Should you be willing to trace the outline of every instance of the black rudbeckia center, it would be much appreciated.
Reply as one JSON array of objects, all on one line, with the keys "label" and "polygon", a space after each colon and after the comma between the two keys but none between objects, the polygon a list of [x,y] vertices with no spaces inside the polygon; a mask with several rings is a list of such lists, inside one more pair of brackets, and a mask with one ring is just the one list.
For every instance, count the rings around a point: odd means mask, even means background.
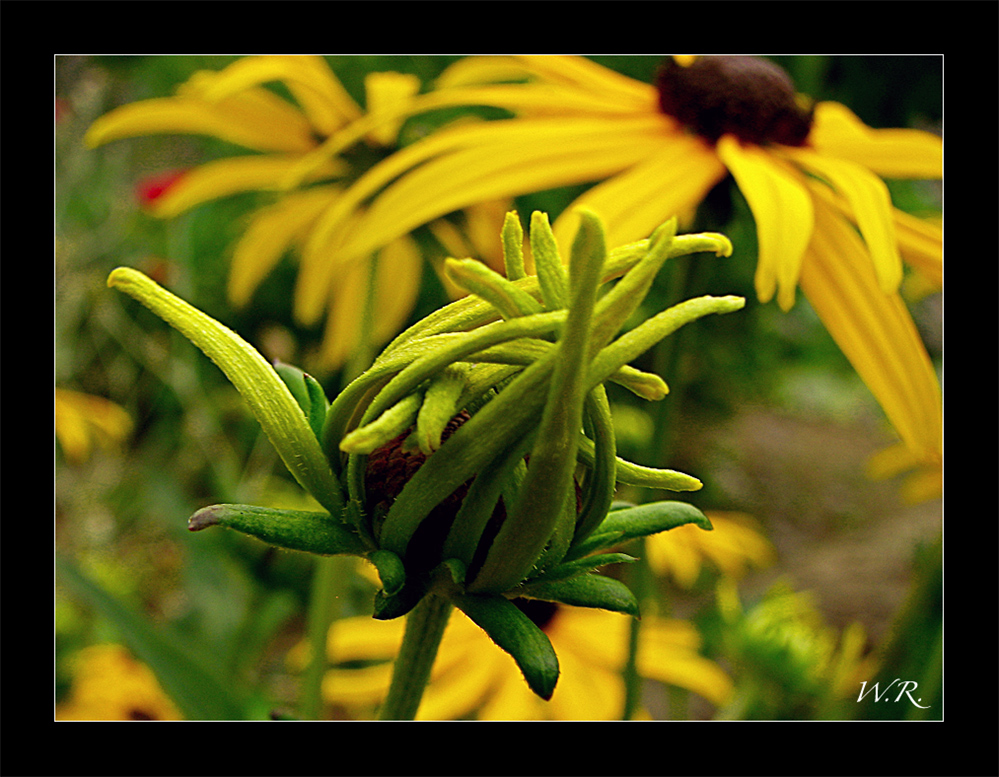
[{"label": "black rudbeckia center", "polygon": [[685,67],[671,59],[664,62],[657,75],[660,109],[712,143],[716,143],[722,135],[732,134],[744,142],[757,144],[776,143],[793,146],[803,146],[811,127],[812,113],[798,104],[793,83],[785,71],[773,63],[760,58],[745,56],[704,56]]}]

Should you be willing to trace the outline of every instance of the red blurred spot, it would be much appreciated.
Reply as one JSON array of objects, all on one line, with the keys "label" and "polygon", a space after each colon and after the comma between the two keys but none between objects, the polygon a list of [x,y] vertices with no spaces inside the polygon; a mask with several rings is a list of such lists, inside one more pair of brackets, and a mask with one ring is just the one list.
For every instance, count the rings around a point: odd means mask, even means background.
[{"label": "red blurred spot", "polygon": [[136,195],[141,205],[146,206],[151,205],[182,177],[186,174],[187,169],[181,169],[166,172],[144,178],[136,186]]}]

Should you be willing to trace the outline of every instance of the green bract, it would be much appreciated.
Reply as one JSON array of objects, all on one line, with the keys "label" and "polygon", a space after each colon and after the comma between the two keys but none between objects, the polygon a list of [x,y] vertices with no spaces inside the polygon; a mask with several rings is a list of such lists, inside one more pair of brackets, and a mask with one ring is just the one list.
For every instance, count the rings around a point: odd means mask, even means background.
[{"label": "green bract", "polygon": [[277,546],[324,555],[353,553],[373,562],[384,584],[375,601],[375,618],[395,618],[410,611],[427,596],[445,600],[462,610],[518,662],[532,690],[550,698],[559,666],[545,634],[510,601],[522,597],[638,614],[636,599],[624,585],[595,571],[604,565],[634,560],[611,549],[628,540],[691,523],[710,529],[708,519],[690,504],[668,501],[611,510],[616,487],[623,483],[684,492],[701,488],[696,477],[640,465],[618,458],[605,382],[614,381],[646,399],[661,400],[668,390],[663,380],[628,364],[677,328],[707,314],[732,312],[744,306],[743,297],[702,297],[682,302],[620,333],[641,304],[662,265],[672,257],[706,251],[729,256],[731,243],[719,234],[675,235],[676,221],[667,222],[649,238],[607,252],[600,219],[584,209],[567,263],[559,254],[545,214],[532,214],[529,241],[537,275],[526,275],[519,218],[509,213],[502,233],[506,278],[476,261],[449,259],[445,271],[469,296],[436,311],[397,336],[368,368],[329,403],[317,381],[294,367],[269,364],[240,337],[132,269],[118,268],[108,282],[136,298],[188,337],[220,366],[245,399],[291,471],[327,512],[295,512],[240,505],[217,505],[200,510],[190,521],[192,531],[219,524]]}]

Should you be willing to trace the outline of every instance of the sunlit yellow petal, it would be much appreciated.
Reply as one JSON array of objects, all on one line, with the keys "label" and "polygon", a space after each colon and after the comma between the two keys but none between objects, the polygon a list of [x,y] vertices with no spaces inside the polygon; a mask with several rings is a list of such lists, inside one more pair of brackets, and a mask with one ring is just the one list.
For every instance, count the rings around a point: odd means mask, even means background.
[{"label": "sunlit yellow petal", "polygon": [[516,677],[512,671],[500,678],[489,696],[477,711],[476,719],[483,721],[515,721],[536,720],[541,717],[539,706],[543,703],[527,687],[522,677]]},{"label": "sunlit yellow petal", "polygon": [[717,145],[717,152],[735,179],[753,214],[757,229],[759,252],[755,281],[757,294],[762,302],[770,301],[776,290],[780,307],[786,311],[793,305],[795,288],[803,255],[812,234],[814,222],[811,199],[802,181],[774,157],[757,146],[743,146],[732,136],[722,136]]},{"label": "sunlit yellow petal", "polygon": [[287,194],[274,204],[255,211],[247,227],[234,248],[228,281],[228,292],[231,302],[237,306],[247,305],[254,291],[290,248],[301,240],[323,210],[328,207],[338,194],[341,188],[334,186],[324,186]]},{"label": "sunlit yellow petal", "polygon": [[553,230],[560,245],[567,250],[575,228],[572,215],[578,207],[584,206],[599,214],[607,226],[607,245],[622,245],[646,237],[659,225],[673,216],[687,212],[699,204],[709,189],[726,175],[726,170],[711,148],[695,136],[676,133],[658,152],[631,168],[590,189],[574,201],[553,224]]},{"label": "sunlit yellow petal", "polygon": [[585,654],[579,654],[572,645],[559,643],[556,648],[559,657],[560,671],[559,682],[549,703],[551,709],[544,711],[552,718],[564,720],[609,720],[619,718],[624,708],[625,689],[621,671],[609,671],[592,665]]},{"label": "sunlit yellow petal", "polygon": [[814,309],[832,336],[876,398],[903,441],[924,461],[939,460],[942,440],[942,415],[939,384],[925,348],[906,308],[898,294],[885,294],[880,288],[872,266],[864,258],[864,246],[852,226],[840,217],[831,206],[819,198],[816,202],[816,232],[802,268],[800,283]]},{"label": "sunlit yellow petal", "polygon": [[385,343],[399,332],[413,310],[418,295],[423,266],[423,259],[418,245],[407,236],[391,242],[382,249],[377,256],[375,276],[375,305],[373,327],[373,337],[378,344]]},{"label": "sunlit yellow petal", "polygon": [[220,71],[211,73],[192,84],[191,91],[210,101],[216,101],[264,83],[276,81],[284,82],[319,133],[329,134],[360,116],[362,112],[321,57],[301,55],[267,55],[242,58]]},{"label": "sunlit yellow petal", "polygon": [[[898,249],[894,226],[894,216],[889,192],[883,181],[865,168],[853,162],[822,155],[805,148],[801,149],[787,149],[785,153],[810,172],[826,180],[848,203],[851,216],[856,223],[865,241],[883,290],[890,293],[897,290],[902,278],[902,264]],[[808,185],[813,188],[822,185],[811,180]]]},{"label": "sunlit yellow petal", "polygon": [[106,398],[57,387],[54,392],[55,406],[55,432],[66,459],[77,464],[87,458],[95,444],[103,448],[112,448],[119,445],[127,439],[133,426],[131,417],[125,409]]},{"label": "sunlit yellow petal", "polygon": [[[216,160],[187,171],[164,191],[151,205],[150,210],[154,215],[163,218],[172,218],[195,206],[211,200],[246,191],[278,191],[283,177],[299,157],[295,155],[255,155]],[[323,168],[314,170],[310,180],[341,176],[347,169],[346,164],[336,159],[328,162]]]},{"label": "sunlit yellow petal", "polygon": [[402,642],[405,623],[403,619],[385,621],[363,616],[358,616],[337,621],[329,631],[327,646],[329,661],[341,663],[358,660],[377,660],[395,657]]},{"label": "sunlit yellow petal", "polygon": [[911,178],[938,179],[942,177],[942,138],[926,131],[907,129],[871,129],[844,105],[833,102],[820,102],[815,107],[813,127],[809,135],[809,144],[820,153],[851,160],[886,178]]},{"label": "sunlit yellow petal", "polygon": [[639,648],[636,658],[636,664],[641,675],[674,686],[687,689],[703,697],[717,706],[722,706],[730,699],[733,688],[732,680],[719,665],[689,649],[678,647],[665,650],[659,649],[652,642],[640,637]]}]

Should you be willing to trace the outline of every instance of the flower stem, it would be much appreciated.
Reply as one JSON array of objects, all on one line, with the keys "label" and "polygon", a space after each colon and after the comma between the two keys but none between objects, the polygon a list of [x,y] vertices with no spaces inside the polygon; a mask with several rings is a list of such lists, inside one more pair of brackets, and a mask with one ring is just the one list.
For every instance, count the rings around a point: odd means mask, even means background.
[{"label": "flower stem", "polygon": [[327,666],[327,649],[328,633],[335,618],[336,592],[337,581],[340,576],[337,571],[342,568],[338,563],[338,557],[317,557],[312,582],[312,587],[307,618],[307,634],[310,650],[310,658],[303,677],[301,711],[304,720],[320,720],[322,708],[322,682]]},{"label": "flower stem", "polygon": [[413,720],[419,707],[446,626],[453,606],[450,601],[434,594],[427,594],[408,616],[401,649],[395,662],[392,679],[388,694],[379,714],[380,720]]}]

